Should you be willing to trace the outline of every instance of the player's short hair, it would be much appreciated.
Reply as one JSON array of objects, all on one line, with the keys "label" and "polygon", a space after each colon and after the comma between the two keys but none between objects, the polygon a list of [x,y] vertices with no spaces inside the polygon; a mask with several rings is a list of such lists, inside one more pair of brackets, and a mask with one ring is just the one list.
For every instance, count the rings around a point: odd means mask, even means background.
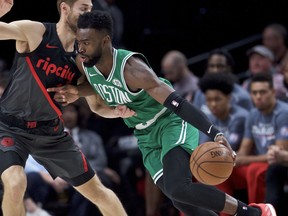
[{"label": "player's short hair", "polygon": [[77,27],[80,28],[84,29],[87,28],[92,28],[98,31],[106,31],[108,35],[112,38],[113,32],[113,21],[111,16],[108,12],[104,11],[97,10],[93,10],[93,11],[82,14],[79,17]]},{"label": "player's short hair", "polygon": [[222,92],[223,94],[228,95],[232,93],[234,85],[234,79],[231,75],[224,72],[219,72],[221,73],[206,73],[199,81],[199,87],[204,94],[207,90],[218,90]]},{"label": "player's short hair", "polygon": [[269,83],[269,87],[272,89],[274,88],[273,79],[273,77],[271,73],[270,72],[267,72],[263,73],[259,73],[255,74],[251,77],[250,86],[250,90],[251,88],[251,84],[255,82],[267,82]]}]

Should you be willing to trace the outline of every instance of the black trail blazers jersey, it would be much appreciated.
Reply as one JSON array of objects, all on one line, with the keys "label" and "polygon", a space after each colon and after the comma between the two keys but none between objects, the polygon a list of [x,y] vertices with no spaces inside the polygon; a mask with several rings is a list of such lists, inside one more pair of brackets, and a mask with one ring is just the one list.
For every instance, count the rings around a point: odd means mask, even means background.
[{"label": "black trail blazers jersey", "polygon": [[61,115],[61,105],[53,100],[54,93],[48,93],[46,89],[50,87],[55,87],[70,84],[77,85],[77,79],[81,76],[81,72],[76,68],[75,60],[76,52],[70,53],[65,52],[56,31],[56,23],[44,23],[46,30],[43,36],[43,39],[37,49],[30,53],[21,54],[16,52],[14,61],[10,73],[10,81],[0,100],[0,105],[1,113],[7,115],[12,115],[21,118],[26,121],[44,121],[54,119]]}]

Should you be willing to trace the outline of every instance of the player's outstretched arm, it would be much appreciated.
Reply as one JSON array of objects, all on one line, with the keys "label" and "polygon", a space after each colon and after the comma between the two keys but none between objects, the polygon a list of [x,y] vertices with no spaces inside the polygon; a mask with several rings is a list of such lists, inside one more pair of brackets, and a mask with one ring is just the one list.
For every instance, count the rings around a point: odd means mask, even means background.
[{"label": "player's outstretched arm", "polygon": [[[36,22],[28,20],[18,20],[20,21],[15,21],[10,23],[0,22],[0,40],[16,40],[16,48],[19,53],[24,53],[31,52],[37,48],[40,43],[42,39],[43,33],[45,32],[45,28],[43,24],[39,22]],[[4,16],[4,15],[10,11],[13,5],[13,0],[0,0],[0,17]]]},{"label": "player's outstretched arm", "polygon": [[48,88],[47,91],[50,92],[54,92],[55,94],[53,99],[64,106],[68,105],[69,103],[73,103],[81,97],[85,97],[86,100],[92,112],[93,112],[103,117],[108,118],[128,118],[137,114],[135,112],[124,105],[119,105],[115,107],[108,106],[105,102],[100,96],[101,95],[96,94],[91,85],[87,82],[83,82],[77,86],[69,85],[67,85],[59,87]]},{"label": "player's outstretched arm", "polygon": [[112,106],[108,106],[105,102],[101,97],[101,96],[95,93],[94,95],[89,96],[85,97],[87,102],[89,106],[92,111],[93,112],[103,117],[108,118],[128,118],[133,116],[137,114],[136,113],[125,105]]},{"label": "player's outstretched arm", "polygon": [[0,17],[4,16],[4,15],[10,11],[13,6],[14,2],[13,0],[0,0]]},{"label": "player's outstretched arm", "polygon": [[103,117],[108,118],[128,118],[136,115],[135,112],[124,105],[119,105],[114,107],[108,106],[102,98],[95,91],[87,79],[81,62],[79,59],[79,56],[76,56],[76,62],[77,66],[82,75],[78,80],[78,86],[68,85],[64,85],[66,86],[48,88],[47,91],[56,93],[55,94],[53,99],[64,106],[74,102],[81,97],[85,97],[86,100],[92,112],[93,112]]}]

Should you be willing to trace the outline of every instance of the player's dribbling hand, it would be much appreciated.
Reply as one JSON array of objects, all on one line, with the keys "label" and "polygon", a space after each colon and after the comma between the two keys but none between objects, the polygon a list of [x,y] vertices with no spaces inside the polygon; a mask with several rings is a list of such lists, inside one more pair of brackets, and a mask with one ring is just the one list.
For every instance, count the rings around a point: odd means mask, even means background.
[{"label": "player's dribbling hand", "polygon": [[127,106],[123,105],[119,105],[115,107],[114,112],[115,115],[121,118],[128,118],[136,115],[136,112],[128,108]]},{"label": "player's dribbling hand", "polygon": [[4,15],[10,11],[14,3],[13,0],[0,0],[0,17],[4,16]]},{"label": "player's dribbling hand", "polygon": [[228,141],[225,137],[224,135],[220,135],[215,138],[215,142],[218,142],[226,146],[230,151],[231,152],[234,164],[235,167],[236,164],[236,158],[237,154],[236,153],[231,147],[231,146]]},{"label": "player's dribbling hand", "polygon": [[55,92],[54,99],[56,101],[64,106],[69,105],[67,104],[72,103],[75,102],[78,98],[79,100],[79,92],[76,86],[70,85],[65,85],[65,86],[49,88],[46,90],[49,92]]}]

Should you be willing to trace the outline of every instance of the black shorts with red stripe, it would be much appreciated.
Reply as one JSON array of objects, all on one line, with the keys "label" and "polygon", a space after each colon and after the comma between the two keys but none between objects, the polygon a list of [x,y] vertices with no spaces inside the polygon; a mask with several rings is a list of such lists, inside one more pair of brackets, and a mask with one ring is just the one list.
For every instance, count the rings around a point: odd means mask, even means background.
[{"label": "black shorts with red stripe", "polygon": [[[78,186],[88,181],[94,176],[95,172],[91,167],[89,163],[70,135],[63,131],[63,124],[60,120],[57,125],[47,125],[31,128],[24,129],[9,125],[6,124],[0,121],[0,156],[1,160],[0,169],[0,174],[12,165],[19,165],[24,167],[29,154],[31,154],[35,160],[46,168],[53,178],[60,177],[74,186]],[[58,131],[54,131],[56,127]]]}]

